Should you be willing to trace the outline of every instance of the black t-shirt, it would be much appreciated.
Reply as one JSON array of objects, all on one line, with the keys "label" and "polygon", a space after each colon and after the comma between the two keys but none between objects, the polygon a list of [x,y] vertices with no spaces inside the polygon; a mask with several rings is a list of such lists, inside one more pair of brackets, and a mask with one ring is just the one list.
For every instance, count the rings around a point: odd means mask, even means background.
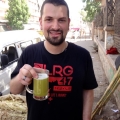
[{"label": "black t-shirt", "polygon": [[[93,69],[92,62],[89,52],[83,48],[72,43],[68,43],[68,47],[61,53],[56,55],[51,54],[46,50],[44,46],[44,42],[41,42],[36,44],[28,46],[23,52],[18,62],[17,66],[13,72],[11,76],[11,78],[12,78],[18,74],[19,70],[24,64],[28,64],[32,66],[48,69],[50,72],[49,77],[50,75],[49,82],[49,98],[46,100],[42,101],[38,101],[33,99],[33,95],[26,92],[26,96],[28,109],[28,119],[26,120],[82,120],[83,100],[83,90],[87,88],[87,90],[96,88],[98,86],[95,77]],[[31,89],[33,88],[33,84],[29,85],[30,90]]]}]

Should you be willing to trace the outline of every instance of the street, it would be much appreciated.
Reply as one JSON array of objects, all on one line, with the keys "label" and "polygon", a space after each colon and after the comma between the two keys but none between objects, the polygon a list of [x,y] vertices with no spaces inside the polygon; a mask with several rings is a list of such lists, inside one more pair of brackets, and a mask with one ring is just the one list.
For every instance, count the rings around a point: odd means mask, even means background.
[{"label": "street", "polygon": [[[96,50],[93,49],[93,41],[90,39],[75,39],[77,40],[73,39],[66,39],[66,41],[72,42],[76,44],[81,46],[82,47],[86,48],[90,53],[92,58],[95,75],[98,83],[98,89],[97,87],[94,91],[94,99],[93,110],[105,91],[108,85],[109,84],[104,72],[103,67],[102,69],[102,64],[99,57],[98,53],[94,51]],[[119,114],[118,109],[116,103],[116,102],[113,96],[112,96],[108,103],[105,106],[102,111],[100,115],[96,115],[95,118],[95,120],[120,120],[120,112]]]}]

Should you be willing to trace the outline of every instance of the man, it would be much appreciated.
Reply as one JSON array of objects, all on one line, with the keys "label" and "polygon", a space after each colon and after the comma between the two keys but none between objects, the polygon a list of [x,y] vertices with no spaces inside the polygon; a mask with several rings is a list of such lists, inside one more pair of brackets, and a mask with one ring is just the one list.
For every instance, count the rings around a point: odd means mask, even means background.
[{"label": "man", "polygon": [[69,17],[69,8],[64,0],[44,0],[41,10],[41,14],[40,23],[45,37],[45,41],[27,47],[23,52],[19,60],[16,68],[13,72],[11,76],[12,80],[11,79],[10,88],[12,94],[17,94],[21,93],[24,89],[27,84],[31,90],[33,87],[32,78],[37,76],[35,67],[40,68],[47,69],[50,71],[49,78],[50,76],[49,83],[49,97],[47,100],[41,101],[34,100],[32,94],[26,92],[26,96],[28,109],[28,113],[27,120],[91,120],[91,115],[93,100],[93,89],[97,87],[97,84],[93,70],[92,61],[89,52],[83,48],[72,43],[66,42],[65,38],[69,29],[70,20]]}]

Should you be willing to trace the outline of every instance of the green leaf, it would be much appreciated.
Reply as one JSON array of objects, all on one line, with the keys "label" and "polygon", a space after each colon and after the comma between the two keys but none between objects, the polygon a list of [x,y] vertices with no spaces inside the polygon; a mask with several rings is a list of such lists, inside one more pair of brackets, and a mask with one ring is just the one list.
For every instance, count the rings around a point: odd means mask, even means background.
[{"label": "green leaf", "polygon": [[85,10],[87,14],[84,18],[85,21],[87,22],[91,22],[94,18],[96,13],[100,11],[100,2],[96,2],[95,0],[83,0],[83,2],[86,2],[86,7],[83,9]]},{"label": "green leaf", "polygon": [[5,16],[6,18],[9,22],[9,24],[12,28],[12,29],[16,30],[20,29],[24,29],[23,25],[25,22],[26,24],[30,16],[29,9],[27,5],[26,0],[7,0],[9,1],[8,5],[9,3],[9,9],[7,11]]}]

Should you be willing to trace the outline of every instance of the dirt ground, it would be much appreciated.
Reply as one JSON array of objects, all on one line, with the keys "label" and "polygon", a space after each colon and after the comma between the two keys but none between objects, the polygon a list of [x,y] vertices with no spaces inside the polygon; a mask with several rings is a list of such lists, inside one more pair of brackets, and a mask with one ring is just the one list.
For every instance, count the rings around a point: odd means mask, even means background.
[{"label": "dirt ground", "polygon": [[[108,85],[109,84],[104,72],[101,61],[100,60],[98,53],[94,51],[96,50],[93,49],[94,44],[93,46],[93,41],[91,40],[83,40],[81,41],[75,41],[77,42],[73,41],[77,44],[87,49],[90,53],[93,61],[93,65],[95,74],[98,84],[98,89],[97,87],[94,91],[94,100],[93,111],[95,107],[98,102],[104,93]],[[114,97],[113,94],[108,102],[103,108],[100,114],[98,115],[99,114],[95,115],[95,116],[94,120],[120,120],[120,111],[119,111]]]}]

